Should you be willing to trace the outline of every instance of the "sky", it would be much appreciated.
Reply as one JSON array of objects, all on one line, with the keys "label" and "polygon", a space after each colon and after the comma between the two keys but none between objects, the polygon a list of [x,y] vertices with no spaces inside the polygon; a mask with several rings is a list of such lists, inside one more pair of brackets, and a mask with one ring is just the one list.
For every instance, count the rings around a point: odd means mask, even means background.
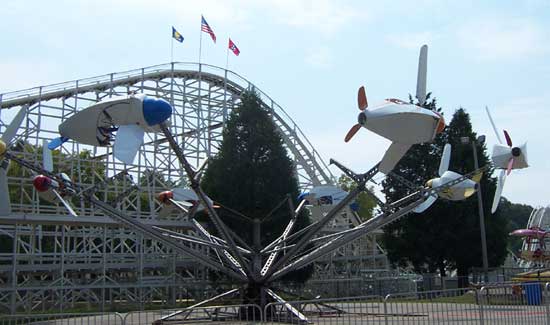
[{"label": "sky", "polygon": [[487,135],[488,152],[497,141],[484,109],[486,105],[490,108],[497,127],[508,130],[515,144],[528,143],[529,169],[515,170],[507,179],[503,195],[513,202],[541,206],[550,205],[550,169],[548,140],[550,91],[550,0],[510,1],[439,1],[433,0],[399,1],[276,0],[176,1],[171,0],[19,1],[2,1],[0,27],[0,93],[165,63],[171,60],[172,25],[186,38],[183,43],[173,42],[174,61],[197,62],[199,57],[200,17],[204,15],[217,37],[215,44],[206,33],[202,35],[202,62],[225,67],[228,37],[239,47],[241,55],[229,55],[229,69],[248,79],[277,102],[292,117],[324,159],[334,158],[358,172],[370,169],[383,155],[390,142],[364,129],[349,143],[345,144],[342,139],[357,118],[357,88],[365,84],[370,106],[391,97],[406,99],[415,91],[419,48],[423,43],[429,46],[427,88],[436,98],[448,121],[456,109],[463,107],[470,115],[475,132]]}]

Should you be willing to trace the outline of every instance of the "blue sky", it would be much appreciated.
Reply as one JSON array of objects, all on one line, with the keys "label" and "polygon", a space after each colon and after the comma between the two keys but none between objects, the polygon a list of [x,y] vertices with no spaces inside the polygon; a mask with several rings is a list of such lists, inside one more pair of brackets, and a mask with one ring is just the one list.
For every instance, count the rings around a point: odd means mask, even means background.
[{"label": "blue sky", "polygon": [[449,118],[457,108],[463,107],[470,113],[475,131],[488,136],[489,151],[496,139],[484,111],[484,106],[489,105],[498,128],[508,130],[516,144],[527,141],[530,168],[514,172],[508,179],[503,194],[513,202],[541,205],[550,204],[550,191],[546,183],[550,178],[548,132],[550,117],[550,1],[377,1],[344,1],[328,0],[306,1],[277,0],[179,1],[168,0],[146,1],[3,1],[0,23],[0,93],[59,82],[165,63],[170,60],[171,25],[185,37],[184,44],[174,43],[174,60],[179,61],[198,61],[201,12],[219,38],[216,45],[204,33],[202,62],[225,67],[227,38],[231,37],[241,51],[240,57],[230,56],[229,68],[253,82],[276,101],[291,115],[325,159],[336,158],[358,171],[368,169],[380,159],[389,142],[363,129],[348,145],[343,143],[344,134],[356,120],[356,93],[359,86],[365,84],[371,105],[388,97],[406,98],[415,88],[419,46],[429,44],[428,65],[428,86]]}]

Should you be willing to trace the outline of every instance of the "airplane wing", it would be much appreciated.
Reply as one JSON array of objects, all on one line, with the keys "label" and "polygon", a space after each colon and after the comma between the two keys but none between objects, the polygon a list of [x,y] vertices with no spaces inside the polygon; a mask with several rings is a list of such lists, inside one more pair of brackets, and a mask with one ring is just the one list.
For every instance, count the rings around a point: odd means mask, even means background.
[{"label": "airplane wing", "polygon": [[121,125],[118,130],[116,136],[114,147],[114,156],[121,161],[127,164],[132,164],[137,153],[139,149],[143,142],[144,130],[140,126],[134,125]]},{"label": "airplane wing", "polygon": [[501,170],[497,180],[497,186],[492,206],[491,213],[493,213],[497,210],[500,200],[501,195],[504,185],[506,177],[506,170],[502,169],[504,170]]},{"label": "airplane wing", "polygon": [[22,122],[25,117],[26,111],[24,108],[21,108],[12,121],[6,128],[4,132],[1,137],[2,141],[9,147],[10,143],[16,135],[19,128]]},{"label": "airplane wing", "polygon": [[410,144],[406,144],[395,142],[393,142],[387,150],[379,166],[379,171],[387,175],[396,165],[399,161],[406,153],[411,146]]},{"label": "airplane wing", "polygon": [[423,212],[431,206],[437,199],[437,195],[433,194],[435,195],[430,195],[425,201],[416,207],[413,211],[413,212],[417,213],[421,213]]},{"label": "airplane wing", "polygon": [[64,200],[61,196],[55,189],[51,189],[57,199],[58,200],[60,201],[70,214],[71,216],[76,217],[78,216],[74,210],[72,208],[68,202]]},{"label": "airplane wing", "polygon": [[[9,165],[8,161],[3,159],[3,157],[0,157],[0,215],[7,215],[11,213],[11,207],[9,193],[9,189],[7,181],[7,170]],[[25,118],[26,110],[25,108],[21,108],[12,121],[6,128],[0,139],[5,143],[7,150],[9,147],[11,142],[16,135],[19,128],[24,118]]]}]

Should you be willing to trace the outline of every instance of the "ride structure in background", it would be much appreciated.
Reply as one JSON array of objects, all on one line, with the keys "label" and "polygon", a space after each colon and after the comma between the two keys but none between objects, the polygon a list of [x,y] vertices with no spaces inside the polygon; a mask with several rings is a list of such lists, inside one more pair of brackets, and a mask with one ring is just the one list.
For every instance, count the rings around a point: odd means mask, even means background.
[{"label": "ride structure in background", "polygon": [[523,229],[517,229],[511,232],[509,235],[523,238],[523,241],[519,256],[520,261],[519,266],[524,268],[545,267],[550,267],[550,206],[533,209],[527,223],[526,227]]}]

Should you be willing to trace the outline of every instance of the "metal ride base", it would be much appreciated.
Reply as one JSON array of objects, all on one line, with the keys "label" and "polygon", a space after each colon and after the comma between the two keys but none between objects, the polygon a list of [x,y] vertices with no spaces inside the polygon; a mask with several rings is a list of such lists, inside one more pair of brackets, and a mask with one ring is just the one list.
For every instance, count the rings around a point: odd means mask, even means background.
[{"label": "metal ride base", "polygon": [[[210,201],[200,186],[201,173],[197,173],[192,167],[168,127],[164,124],[160,127],[187,176],[191,187],[208,213],[208,217],[220,236],[216,238],[199,225],[196,230],[199,236],[182,235],[160,227],[147,225],[95,197],[95,187],[86,188],[67,179],[62,179],[58,176],[7,152],[5,158],[15,162],[26,168],[55,179],[97,209],[140,234],[163,243],[178,252],[194,257],[195,261],[209,268],[220,272],[233,279],[242,288],[232,290],[201,302],[192,307],[199,307],[221,298],[244,291],[245,303],[253,304],[263,308],[270,302],[279,302],[295,318],[307,323],[307,318],[271,289],[272,284],[286,274],[303,267],[360,237],[378,229],[406,215],[430,196],[445,190],[469,177],[472,173],[438,187],[429,189],[422,188],[395,202],[383,204],[381,213],[354,228],[323,236],[317,236],[327,224],[362,191],[366,191],[366,183],[378,173],[378,164],[365,173],[357,174],[336,161],[331,161],[358,185],[322,218],[304,229],[292,232],[297,217],[304,205],[304,201],[295,209],[289,223],[283,232],[276,240],[260,250],[252,250],[233,232],[223,223]],[[160,321],[168,321],[185,313],[185,309],[163,317]],[[210,250],[214,254],[204,255],[204,249]],[[278,257],[282,250],[286,253]],[[245,244],[239,247],[236,242]],[[259,234],[253,237],[259,238]]]}]

